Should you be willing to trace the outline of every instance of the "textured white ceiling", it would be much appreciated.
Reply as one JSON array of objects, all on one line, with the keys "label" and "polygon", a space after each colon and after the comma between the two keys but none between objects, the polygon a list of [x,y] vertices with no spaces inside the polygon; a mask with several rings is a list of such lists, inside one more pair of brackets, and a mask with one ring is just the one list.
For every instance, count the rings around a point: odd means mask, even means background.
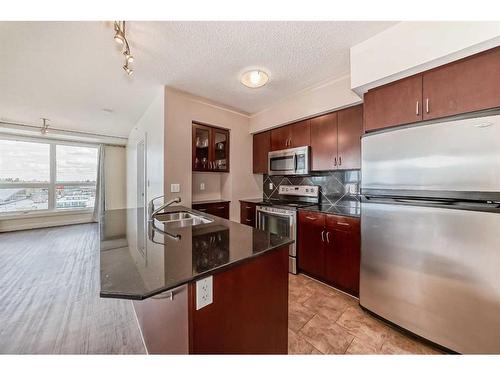
[{"label": "textured white ceiling", "polygon": [[[126,136],[163,84],[204,97],[246,113],[254,113],[266,108],[282,98],[322,81],[342,76],[349,72],[349,47],[362,41],[394,24],[394,22],[354,22],[127,22],[127,34],[135,59],[133,76],[129,77],[122,71],[123,60],[118,46],[113,40],[112,22],[0,22],[0,119],[37,124],[40,117],[49,117],[53,127]],[[270,82],[262,89],[249,89],[239,83],[239,75],[247,68],[262,68],[270,74]],[[101,109],[113,109],[112,114]]]}]

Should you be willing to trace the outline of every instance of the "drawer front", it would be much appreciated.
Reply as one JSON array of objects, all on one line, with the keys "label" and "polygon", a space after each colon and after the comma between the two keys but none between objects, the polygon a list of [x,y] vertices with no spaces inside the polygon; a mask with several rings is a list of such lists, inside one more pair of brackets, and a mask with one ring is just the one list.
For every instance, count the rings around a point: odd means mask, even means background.
[{"label": "drawer front", "polygon": [[299,222],[309,223],[319,225],[324,225],[325,223],[325,214],[317,212],[303,211],[299,211]]},{"label": "drawer front", "polygon": [[255,222],[256,216],[256,204],[245,202],[240,202],[240,223],[255,227],[256,221]]},{"label": "drawer front", "polygon": [[335,215],[326,215],[326,225],[331,228],[334,228],[340,230],[359,232],[360,230],[360,219],[351,217]]},{"label": "drawer front", "polygon": [[212,215],[227,219],[229,219],[229,202],[225,202],[221,203],[199,204],[193,204],[192,208],[203,212],[205,212]]}]

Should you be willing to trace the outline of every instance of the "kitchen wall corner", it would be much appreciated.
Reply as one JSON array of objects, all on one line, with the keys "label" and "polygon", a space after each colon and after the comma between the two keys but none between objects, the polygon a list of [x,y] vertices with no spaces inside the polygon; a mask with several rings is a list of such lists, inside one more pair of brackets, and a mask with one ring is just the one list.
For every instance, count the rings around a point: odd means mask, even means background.
[{"label": "kitchen wall corner", "polygon": [[[164,104],[164,161],[164,189],[167,200],[180,195],[184,206],[191,206],[192,201],[193,183],[191,161],[192,121],[209,124],[230,130],[230,173],[220,173],[221,198],[231,200],[230,213],[230,220],[239,221],[239,199],[262,196],[262,176],[252,174],[252,156],[253,138],[249,131],[249,117],[245,114],[241,113],[205,99],[167,87],[165,87]],[[180,184],[180,193],[170,193],[170,187],[172,183]]]}]

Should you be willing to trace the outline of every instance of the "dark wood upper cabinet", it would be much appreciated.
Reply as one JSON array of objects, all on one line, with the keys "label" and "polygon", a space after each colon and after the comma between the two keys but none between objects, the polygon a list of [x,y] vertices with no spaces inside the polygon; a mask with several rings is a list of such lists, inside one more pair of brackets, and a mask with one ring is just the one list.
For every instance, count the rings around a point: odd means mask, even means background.
[{"label": "dark wood upper cabinet", "polygon": [[313,171],[333,170],[344,169],[360,169],[361,137],[363,129],[363,105],[357,105],[343,110],[314,118],[311,121],[311,167]]},{"label": "dark wood upper cabinet", "polygon": [[370,90],[364,94],[364,125],[365,131],[375,130],[398,125],[416,122],[422,120],[422,75],[420,74],[403,79],[399,81]]},{"label": "dark wood upper cabinet", "polygon": [[310,146],[310,120],[305,120],[289,125],[291,133],[289,144],[290,148],[306,146]]},{"label": "dark wood upper cabinet", "polygon": [[212,157],[213,164],[212,166],[214,171],[225,172],[229,172],[229,151],[230,153],[229,144],[229,131],[224,129],[212,128],[212,142],[213,140],[212,148],[213,152]]},{"label": "dark wood upper cabinet", "polygon": [[272,151],[285,149],[289,147],[288,145],[290,141],[291,135],[291,128],[288,126],[285,126],[274,129],[271,130],[271,149]]},{"label": "dark wood upper cabinet", "polygon": [[493,108],[500,107],[500,46],[492,49],[436,68],[368,91],[364,96],[364,131],[370,131],[405,124]]},{"label": "dark wood upper cabinet", "polygon": [[209,171],[211,168],[211,161],[212,155],[211,151],[212,139],[212,135],[211,128],[207,126],[197,124],[193,124],[192,133],[192,171]]},{"label": "dark wood upper cabinet", "polygon": [[271,130],[271,151],[304,146],[310,146],[310,120],[305,120]]},{"label": "dark wood upper cabinet", "polygon": [[433,69],[423,74],[423,119],[425,120],[492,108],[500,106],[500,47]]},{"label": "dark wood upper cabinet", "polygon": [[259,133],[253,135],[253,173],[258,174],[268,174],[268,154],[271,149],[271,132],[269,131]]},{"label": "dark wood upper cabinet", "polygon": [[230,135],[229,130],[193,123],[192,126],[192,171],[219,172],[229,172],[230,167],[229,162],[230,143],[229,138]]},{"label": "dark wood upper cabinet", "polygon": [[299,269],[313,276],[322,278],[324,271],[324,250],[323,246],[325,219],[325,214],[299,211],[298,238],[298,257]]},{"label": "dark wood upper cabinet", "polygon": [[338,134],[337,127],[337,112],[321,116],[311,119],[310,131],[311,147],[311,169],[315,171],[328,170],[336,169],[337,163],[337,138]]},{"label": "dark wood upper cabinet", "polygon": [[363,132],[363,105],[358,105],[339,111],[338,114],[338,158],[337,165],[339,169],[361,169],[361,136]]}]

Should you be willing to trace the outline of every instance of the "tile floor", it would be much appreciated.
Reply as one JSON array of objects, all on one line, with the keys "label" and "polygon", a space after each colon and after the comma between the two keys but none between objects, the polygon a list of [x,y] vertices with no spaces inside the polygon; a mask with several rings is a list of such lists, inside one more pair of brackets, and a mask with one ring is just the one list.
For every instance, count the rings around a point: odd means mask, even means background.
[{"label": "tile floor", "polygon": [[401,333],[362,310],[358,304],[358,300],[303,275],[290,275],[289,282],[289,331],[288,350],[289,354],[441,354],[437,350]]}]

